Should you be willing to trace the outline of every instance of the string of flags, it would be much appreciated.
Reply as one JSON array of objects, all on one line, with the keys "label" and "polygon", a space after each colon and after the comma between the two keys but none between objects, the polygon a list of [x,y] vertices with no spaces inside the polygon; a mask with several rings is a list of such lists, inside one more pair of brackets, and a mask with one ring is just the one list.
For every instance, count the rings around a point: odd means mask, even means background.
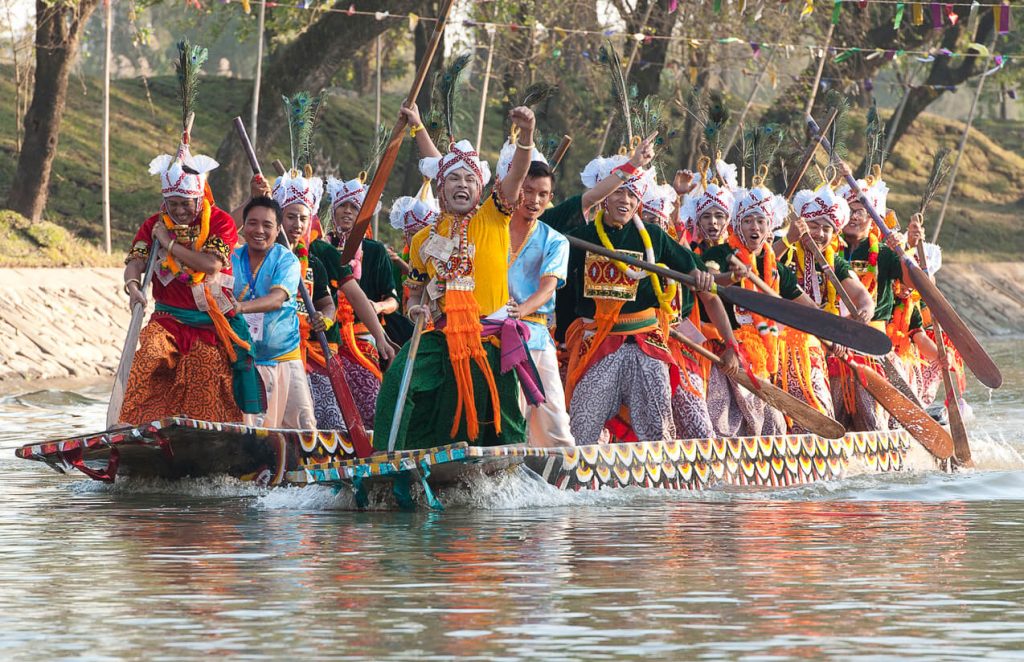
[{"label": "string of flags", "polygon": [[[751,50],[751,57],[758,60],[764,48],[783,48],[790,54],[804,49],[819,58],[823,49],[818,45],[751,41],[737,37],[728,37],[697,39],[680,36],[651,34],[647,31],[629,33],[613,28],[598,30],[545,26],[539,23],[521,24],[464,19],[449,22],[467,27],[476,27],[491,31],[502,29],[514,32],[529,30],[543,35],[554,34],[556,45],[551,54],[555,58],[562,56],[561,45],[569,35],[624,39],[646,44],[654,40],[685,41],[694,49],[712,45],[747,44]],[[928,50],[868,48],[856,46],[831,46],[827,49],[834,63],[840,63],[859,54],[870,60],[881,56],[892,61],[904,56],[915,56],[919,62],[932,62],[938,57],[963,58],[975,57],[993,61],[993,67],[983,75],[989,75],[1001,69],[1013,58],[1022,57],[1024,53],[992,55],[987,47],[978,43],[970,43],[959,53],[941,47]],[[832,0],[832,23],[838,23],[842,5],[853,3],[862,8],[870,4],[896,5],[894,28],[898,29],[903,21],[906,6],[910,5],[912,25],[924,24],[925,5],[929,6],[934,29],[942,29],[946,22],[955,26],[960,19],[952,4],[942,3],[905,2],[901,0]],[[247,14],[253,5],[265,4],[267,8],[276,8],[343,13],[349,16],[371,16],[376,20],[406,20],[410,30],[414,30],[420,21],[435,22],[437,18],[420,16],[415,13],[393,14],[388,11],[357,10],[353,4],[346,9],[319,5],[317,0],[297,0],[293,3],[270,0],[220,0],[225,4],[238,1]],[[1004,0],[998,5],[991,5],[999,35],[1009,34],[1011,25],[1011,11],[1009,2]],[[980,2],[974,0],[970,7],[967,22],[968,34],[976,34]],[[805,0],[800,17],[807,17],[816,10],[815,0]],[[745,11],[746,0],[731,0],[740,12]],[[668,9],[670,13],[678,10],[678,0],[671,0]],[[715,0],[716,11],[724,11],[723,0]],[[198,7],[201,0],[186,0]],[[591,58],[589,51],[582,51],[582,57]]]}]

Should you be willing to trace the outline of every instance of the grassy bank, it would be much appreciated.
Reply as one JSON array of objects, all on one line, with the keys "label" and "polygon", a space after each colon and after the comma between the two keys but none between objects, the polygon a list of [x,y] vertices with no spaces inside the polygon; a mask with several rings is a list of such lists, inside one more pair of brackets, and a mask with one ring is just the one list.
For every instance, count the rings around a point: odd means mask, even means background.
[{"label": "grassy bank", "polygon": [[[1024,246],[1024,236],[1014,230],[1024,209],[1021,193],[1024,188],[1024,122],[982,122],[973,133],[963,160],[940,240],[950,260],[1018,260]],[[175,78],[168,76],[149,79],[149,98],[141,80],[118,80],[112,85],[112,221],[115,252],[124,251],[139,223],[153,212],[158,197],[157,180],[146,171],[153,156],[174,150],[179,123]],[[51,193],[46,219],[88,243],[97,244],[102,240],[99,151],[101,94],[96,80],[73,78],[51,184]],[[892,191],[890,202],[904,220],[916,205],[931,164],[931,155],[943,145],[955,149],[963,124],[925,115],[899,144],[890,159],[886,177]],[[332,96],[318,140],[325,155],[349,177],[362,168],[373,119],[373,100]],[[195,152],[212,155],[251,92],[250,81],[209,77],[204,83],[196,121]],[[6,196],[16,163],[14,103],[0,112],[0,202]],[[558,193],[571,194],[581,186],[575,173],[596,147],[583,136],[576,136]],[[502,118],[496,110],[488,114],[485,130],[486,155],[493,161],[502,131]],[[413,161],[403,155],[384,198],[385,207],[400,191],[403,172]],[[13,100],[13,79],[9,67],[0,67],[0,95]],[[260,153],[286,159],[287,145],[283,142]],[[384,99],[385,117],[398,105],[397,96]],[[475,133],[471,116],[461,123],[466,134]],[[8,262],[20,259],[4,249],[1,258]],[[854,156],[859,158],[856,139],[850,141]],[[28,230],[21,228],[15,234],[24,239]],[[84,251],[82,242],[67,245]],[[930,209],[935,218],[940,200]]]}]

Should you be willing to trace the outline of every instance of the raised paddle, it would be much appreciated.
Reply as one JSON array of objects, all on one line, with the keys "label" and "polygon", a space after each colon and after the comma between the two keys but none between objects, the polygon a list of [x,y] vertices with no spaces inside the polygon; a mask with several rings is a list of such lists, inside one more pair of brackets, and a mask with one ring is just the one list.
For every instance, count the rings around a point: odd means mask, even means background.
[{"label": "raised paddle", "polygon": [[[347,264],[355,255],[370,223],[396,160],[403,140],[406,123],[405,115],[401,113],[392,131],[386,148],[376,169],[353,227],[347,238],[342,251],[342,263]],[[414,103],[424,83],[445,28],[454,0],[443,0],[434,28],[433,34],[417,70],[413,83],[405,101],[406,105]]]},{"label": "raised paddle", "polygon": [[[332,354],[324,332],[318,330],[316,334],[325,359],[328,376],[337,402],[357,456],[361,458],[367,457],[373,453],[373,449],[344,374],[344,366],[339,356]],[[254,174],[261,174],[261,169],[241,118],[235,117],[234,124]],[[299,292],[309,316],[316,310],[304,282],[300,281]],[[285,232],[280,227],[276,240],[291,251],[291,247]]]},{"label": "raised paddle", "polygon": [[[787,416],[792,420],[812,433],[823,437],[837,439],[843,437],[847,431],[840,423],[798,398],[756,375],[751,376],[741,370],[732,378],[751,393]],[[717,355],[691,340],[675,329],[670,329],[671,335],[690,349],[716,365],[720,364],[721,360]]]},{"label": "raised paddle", "polygon": [[571,145],[573,139],[569,135],[564,134],[554,153],[551,160],[551,171],[556,172],[560,164]]},{"label": "raised paddle", "polygon": [[[891,341],[884,333],[857,322],[787,300],[768,296],[759,292],[734,286],[721,286],[713,285],[712,292],[724,300],[788,326],[825,338],[867,354],[884,355],[892,349]],[[571,235],[566,235],[567,240],[575,248],[623,262],[630,265],[688,285],[692,285],[696,282],[692,276],[644,261],[629,255],[591,243]]]},{"label": "raised paddle", "polygon": [[[933,318],[939,322],[954,345],[959,350],[964,361],[981,382],[991,388],[998,388],[1002,383],[1002,376],[1000,370],[927,274],[918,265],[903,249],[899,248],[897,253],[906,267],[914,286],[920,293],[922,298],[932,311]],[[846,180],[851,189],[858,192],[859,200],[869,214],[884,237],[889,237],[891,231],[860,188],[855,178],[847,171]],[[822,145],[831,152],[831,147],[812,117],[808,116],[807,122],[813,134],[819,136]]]},{"label": "raised paddle", "polygon": [[[393,414],[388,440],[387,452],[394,452],[402,416],[411,382],[415,360],[417,355],[421,337],[425,326],[426,314],[418,314],[416,318],[414,329],[401,379],[400,386]],[[421,296],[421,304],[423,299],[424,292]]]},{"label": "raised paddle", "polygon": [[[125,390],[137,347],[146,309],[145,305],[136,302],[132,309],[131,317],[126,338],[112,388],[111,395],[106,417],[107,428],[111,428],[120,422],[120,416],[124,400]],[[144,294],[148,288],[154,272],[157,261],[157,254],[160,244],[154,236],[150,249],[150,253],[140,289]]]},{"label": "raised paddle", "polygon": [[[953,441],[948,432],[923,410],[920,405],[900,392],[872,369],[859,365],[848,359],[840,359],[846,363],[859,381],[878,403],[904,427],[919,443],[940,460],[947,460],[953,452]],[[765,282],[752,273],[749,278],[760,288],[766,292],[779,296]],[[831,343],[823,341],[825,347],[831,347]]]},{"label": "raised paddle", "polygon": [[[786,201],[791,201],[798,189],[802,180],[810,166],[817,148],[821,141],[818,136],[814,136],[811,143],[806,149],[804,153],[799,167],[794,177],[790,182],[785,195]],[[839,112],[839,109],[834,109],[827,120],[824,129],[819,133],[822,137],[828,132],[835,120]]]}]

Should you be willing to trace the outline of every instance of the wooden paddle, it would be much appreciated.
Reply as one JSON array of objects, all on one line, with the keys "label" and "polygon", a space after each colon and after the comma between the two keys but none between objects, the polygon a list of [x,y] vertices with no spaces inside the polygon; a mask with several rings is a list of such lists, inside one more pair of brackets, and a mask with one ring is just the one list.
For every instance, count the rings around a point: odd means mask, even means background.
[{"label": "wooden paddle", "polygon": [[551,161],[551,171],[554,172],[556,171],[568,150],[573,140],[570,135],[564,134],[553,155]]},{"label": "wooden paddle", "polygon": [[[892,349],[891,341],[884,333],[857,322],[787,300],[768,296],[759,292],[734,286],[715,286],[711,290],[725,301],[777,321],[782,324],[825,338],[867,354],[884,355]],[[692,285],[696,282],[692,276],[647,262],[626,254],[591,243],[571,235],[566,235],[567,240],[575,248],[623,262],[630,265],[688,285]]]},{"label": "wooden paddle", "polygon": [[[732,379],[758,398],[780,411],[796,423],[813,433],[823,437],[835,439],[843,437],[847,431],[839,422],[821,412],[815,408],[757,375],[751,376],[741,369]],[[675,329],[670,329],[671,335],[690,349],[716,365],[720,364],[721,360],[717,355],[691,340]]]},{"label": "wooden paddle", "polygon": [[[786,201],[791,201],[797,191],[804,176],[809,168],[821,139],[817,136],[813,136],[812,141],[805,151],[799,167],[795,176],[790,182],[785,195]],[[826,122],[825,126],[820,133],[822,137],[828,132],[837,117],[839,110],[834,109]]]},{"label": "wooden paddle", "polygon": [[[416,316],[416,321],[401,379],[400,386],[388,438],[388,453],[394,451],[405,405],[411,383],[414,365],[427,316],[425,313]],[[421,296],[421,305],[426,294],[425,289]]]},{"label": "wooden paddle", "polygon": [[[387,146],[372,179],[352,230],[349,234],[342,251],[342,263],[346,264],[353,259],[367,230],[397,158],[403,140],[406,123],[404,115],[400,115],[393,129]],[[406,98],[406,106],[414,103],[424,83],[445,28],[454,0],[444,0],[439,12],[432,36],[418,68],[411,88]]]},{"label": "wooden paddle", "polygon": [[[111,428],[120,422],[120,416],[124,400],[125,390],[138,344],[140,333],[147,306],[137,303],[132,308],[131,317],[126,338],[116,373],[106,417],[107,428]],[[150,249],[150,253],[140,289],[145,294],[149,287],[157,262],[157,254],[160,244],[154,236]]]},{"label": "wooden paddle", "polygon": [[[938,320],[933,319],[933,326],[944,389],[946,397],[950,431],[952,438],[955,458],[958,463],[967,467],[973,466],[972,456],[965,425],[960,408],[959,397],[951,375],[948,360],[948,354],[945,347],[942,328]],[[922,269],[927,270],[927,260],[923,245],[918,246]]]},{"label": "wooden paddle", "polygon": [[[848,359],[842,359],[871,396],[910,433],[912,437],[916,440],[938,459],[946,461],[953,453],[953,441],[948,431],[940,425],[920,407],[887,382],[884,378],[870,368],[859,365]],[[752,273],[749,277],[759,288],[779,296],[765,282]],[[822,342],[827,348],[832,345],[826,341]]]},{"label": "wooden paddle", "polygon": [[[964,361],[981,382],[991,388],[998,388],[1002,383],[1001,372],[973,334],[930,278],[901,247],[897,252],[906,267],[915,287],[931,310],[935,320],[939,321],[954,345],[959,350]],[[852,190],[858,191],[859,200],[869,214],[884,237],[889,237],[891,231],[860,188],[855,178],[847,171],[845,178]],[[812,117],[808,116],[807,122],[813,134],[819,136],[820,142],[827,150],[831,151],[831,147]]]},{"label": "wooden paddle", "polygon": [[[373,453],[373,448],[344,374],[344,366],[339,356],[332,354],[324,332],[317,330],[316,335],[325,359],[328,376],[351,441],[358,457],[365,458]],[[236,116],[234,124],[240,140],[249,160],[253,174],[262,175],[261,169],[241,118]],[[304,283],[304,273],[298,289],[307,312],[311,317],[315,309],[311,297]],[[278,228],[277,241],[291,251],[290,243],[283,228]]]}]

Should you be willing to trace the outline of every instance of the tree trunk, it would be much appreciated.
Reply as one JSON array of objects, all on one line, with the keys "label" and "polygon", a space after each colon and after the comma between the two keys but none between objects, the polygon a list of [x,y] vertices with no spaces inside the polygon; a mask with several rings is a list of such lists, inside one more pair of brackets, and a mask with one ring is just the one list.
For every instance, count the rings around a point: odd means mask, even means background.
[{"label": "tree trunk", "polygon": [[39,221],[46,206],[52,165],[56,154],[62,118],[66,103],[68,78],[77,53],[81,35],[89,17],[98,5],[98,0],[80,0],[76,3],[48,2],[44,0],[36,0],[36,18],[35,45],[36,69],[32,100],[24,119],[24,139],[7,201],[7,207],[20,213],[34,222]]},{"label": "tree trunk", "polygon": [[[289,96],[304,89],[315,92],[327,86],[342,64],[393,24],[386,20],[378,21],[373,16],[349,15],[342,11],[326,13],[293,41],[281,49],[265,69],[259,107],[260,143],[268,147],[274,145],[283,132],[287,130],[282,95]],[[233,128],[228,128],[215,156],[221,166],[211,174],[210,183],[222,205],[229,208],[243,200],[248,193],[248,183],[251,178],[249,163]],[[427,0],[392,0],[388,8],[392,14],[425,13]],[[363,4],[356,9],[375,10],[378,3]],[[247,116],[251,111],[251,99],[243,109],[242,116]],[[348,8],[349,2],[338,2],[334,6],[341,9]]]},{"label": "tree trunk", "polygon": [[[658,95],[660,88],[661,74],[666,62],[670,41],[666,39],[654,38],[645,41],[641,46],[631,74],[631,81],[637,87],[637,98],[641,100],[650,95]],[[669,0],[649,0],[657,5],[649,19],[648,25],[630,25],[639,32],[645,27],[649,28],[650,34],[658,36],[671,36],[679,12],[668,13]],[[637,20],[644,15],[646,8],[638,5],[635,15]]]}]

